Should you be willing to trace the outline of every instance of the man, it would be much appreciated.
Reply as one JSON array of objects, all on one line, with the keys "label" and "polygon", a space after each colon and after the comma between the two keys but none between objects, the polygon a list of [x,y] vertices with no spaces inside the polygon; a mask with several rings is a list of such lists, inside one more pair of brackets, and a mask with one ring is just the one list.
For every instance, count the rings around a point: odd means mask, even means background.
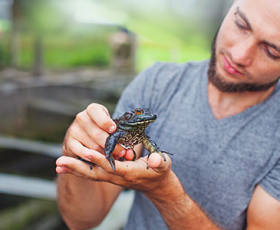
[{"label": "man", "polygon": [[[124,187],[136,190],[135,200],[125,229],[268,229],[272,230],[280,229],[280,107],[279,103],[280,87],[278,80],[280,73],[280,2],[276,0],[265,1],[259,0],[235,0],[221,26],[214,42],[211,63],[206,62],[182,64],[157,64],[140,74],[124,92],[117,107],[115,115],[119,115],[123,112],[138,107],[148,107],[159,116],[157,121],[149,126],[147,132],[158,144],[161,148],[175,154],[165,162],[159,154],[151,154],[150,158],[140,157],[142,146],[137,146],[136,151],[139,159],[135,161],[116,162],[116,172],[113,171],[103,153],[105,139],[116,127],[105,108],[94,103],[78,115],[66,134],[63,150],[63,156],[57,160],[57,171],[60,175],[58,181],[59,203],[62,215],[71,229],[85,229],[99,224],[107,214],[118,195]],[[119,145],[113,154],[131,159],[132,151],[123,151]],[[89,170],[88,165],[77,159],[77,155],[100,166]],[[150,167],[146,169],[146,161]]]}]

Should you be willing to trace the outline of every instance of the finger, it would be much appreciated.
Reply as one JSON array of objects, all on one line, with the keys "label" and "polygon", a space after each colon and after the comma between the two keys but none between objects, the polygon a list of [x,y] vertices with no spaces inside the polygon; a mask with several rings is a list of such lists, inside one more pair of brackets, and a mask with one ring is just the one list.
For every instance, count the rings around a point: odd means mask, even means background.
[{"label": "finger", "polygon": [[89,149],[82,145],[79,141],[73,140],[69,146],[69,148],[75,155],[79,156],[84,159],[95,164],[96,164],[101,167],[106,171],[109,172],[113,172],[113,170],[108,160],[103,153],[95,150]]},{"label": "finger", "polygon": [[134,154],[135,151],[136,155],[136,159],[137,159],[141,156],[142,148],[142,144],[139,144],[135,146],[134,149],[133,153],[133,149],[129,149],[125,151],[125,155],[122,156],[124,156],[126,160],[133,160],[135,156],[134,155]]},{"label": "finger", "polygon": [[88,115],[93,121],[95,123],[102,129],[107,132],[111,133],[115,131],[116,130],[116,126],[115,122],[111,119],[107,109],[103,106],[102,105],[93,103],[87,107],[86,111]]},{"label": "finger", "polygon": [[63,157],[58,158],[56,162],[57,167],[56,168],[56,172],[60,174],[65,173],[73,174],[73,175],[97,181],[109,181],[112,176],[111,174],[106,172],[102,167],[95,167],[94,166],[92,170],[89,170],[89,168],[87,164],[81,161],[74,158],[62,156]]},{"label": "finger", "polygon": [[[107,137],[108,139],[109,134],[105,131],[103,130],[94,123],[91,123],[91,121],[88,122],[83,124],[83,128],[84,128],[87,134],[90,138],[90,139],[95,140],[93,141],[101,147],[104,148]],[[88,125],[89,124],[91,125]]]},{"label": "finger", "polygon": [[[111,133],[115,131],[116,130],[116,126],[115,122],[111,119],[107,109],[103,106],[98,104],[93,104],[89,105],[86,111],[86,117],[84,113],[82,113],[76,118],[77,120],[86,131],[90,138],[94,140],[97,144],[103,148],[105,147],[105,143],[109,135],[107,132]],[[123,149],[121,146],[117,145],[116,146],[112,154],[114,155],[118,155]]]},{"label": "finger", "polygon": [[[104,146],[105,148],[105,143],[109,135],[106,131],[103,130],[93,122],[85,111],[84,111],[77,114],[76,119],[70,130],[74,138],[81,142],[85,146],[98,151],[103,152]],[[114,155],[118,155],[120,151],[124,150],[121,146],[117,145],[114,150],[112,154]]]},{"label": "finger", "polygon": [[63,154],[67,156],[71,156],[73,157],[77,154],[73,151],[74,150],[69,148],[70,145],[73,145],[73,140],[75,144],[77,140],[79,142],[82,142],[80,143],[86,147],[99,151],[101,150],[100,146],[93,141],[87,134],[85,130],[84,131],[80,124],[79,125],[76,121],[76,119],[69,128],[65,136],[65,138],[63,144]]},{"label": "finger", "polygon": [[66,169],[68,168],[64,166],[57,166],[56,168],[56,172],[59,174],[66,173],[70,171]]},{"label": "finger", "polygon": [[[80,142],[81,142],[81,144],[88,148],[93,149],[99,151],[101,150],[101,148],[88,134],[80,125],[78,125],[75,123],[71,129],[71,131],[68,136],[68,142],[72,138]],[[67,145],[67,142],[64,143]]]},{"label": "finger", "polygon": [[134,159],[135,158],[134,154],[133,149],[128,149],[125,154],[125,156],[124,156],[126,160],[130,161]]},{"label": "finger", "polygon": [[147,171],[147,165],[146,161],[143,160],[143,158],[141,158],[135,161],[115,161],[115,167],[116,169],[115,174],[125,177],[127,177],[139,175],[141,174],[143,176]]},{"label": "finger", "polygon": [[69,141],[68,148],[70,152],[74,155],[78,156],[88,161],[90,161],[95,163],[97,162],[94,162],[94,158],[95,158],[99,155],[103,155],[102,152],[96,151],[98,150],[90,149],[88,148],[83,145],[78,141],[75,139],[71,139],[73,140]]},{"label": "finger", "polygon": [[163,172],[171,168],[171,162],[170,157],[163,153],[166,159],[166,161],[164,161],[164,159],[160,154],[156,153],[152,153],[147,161],[148,166],[156,170],[157,171],[161,171]]},{"label": "finger", "polygon": [[[101,129],[95,124],[90,121],[89,120],[90,125],[85,125],[89,123],[85,123],[81,124],[85,130],[85,131],[89,138],[88,140],[84,139],[83,145],[84,144],[90,148],[95,149],[104,149],[106,141],[109,136],[109,134],[103,130]],[[123,149],[124,148],[119,145],[116,145],[112,154],[114,155],[118,155]],[[76,137],[80,139],[82,140],[80,136]],[[97,144],[99,147],[99,148],[96,146]]]},{"label": "finger", "polygon": [[61,156],[63,157],[58,158],[56,162],[57,167],[56,168],[56,172],[59,174],[66,173],[81,177],[93,179],[93,174],[95,173],[91,172],[90,174],[87,172],[88,168],[85,163],[76,159],[69,157]]},{"label": "finger", "polygon": [[89,137],[99,144],[99,145],[104,147],[104,145],[105,141],[109,134],[104,130],[97,125],[94,120],[92,120],[89,116],[86,111],[82,111],[76,115],[75,123],[77,127],[79,127],[86,132]]},{"label": "finger", "polygon": [[125,156],[126,152],[126,150],[122,149],[124,150],[121,150],[117,156],[119,157],[117,158],[121,158]]}]

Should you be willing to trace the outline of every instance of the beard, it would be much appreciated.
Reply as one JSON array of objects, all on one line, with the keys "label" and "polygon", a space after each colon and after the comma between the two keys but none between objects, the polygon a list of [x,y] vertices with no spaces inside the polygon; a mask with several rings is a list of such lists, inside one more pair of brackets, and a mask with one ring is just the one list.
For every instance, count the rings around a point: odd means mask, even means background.
[{"label": "beard", "polygon": [[216,88],[222,92],[232,93],[253,92],[265,91],[269,89],[275,85],[278,81],[278,79],[272,82],[264,84],[259,84],[240,82],[242,83],[233,83],[225,80],[217,73],[216,68],[216,43],[218,32],[217,32],[215,36],[212,44],[211,53],[211,57],[209,65],[208,74],[208,79]]}]

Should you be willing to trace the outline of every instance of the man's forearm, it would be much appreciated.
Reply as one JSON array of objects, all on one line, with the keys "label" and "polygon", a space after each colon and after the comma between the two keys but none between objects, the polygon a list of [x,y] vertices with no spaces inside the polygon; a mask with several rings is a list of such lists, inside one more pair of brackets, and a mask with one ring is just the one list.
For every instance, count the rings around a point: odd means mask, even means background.
[{"label": "man's forearm", "polygon": [[164,183],[163,188],[165,189],[158,189],[157,191],[147,194],[146,194],[158,209],[165,221],[169,229],[174,230],[181,230],[185,229],[194,230],[202,229],[207,230],[216,230],[221,229],[216,226],[190,197],[188,195],[185,191],[176,175],[171,171],[170,175]]},{"label": "man's forearm", "polygon": [[[98,225],[103,219],[106,215],[109,210],[111,205],[110,203],[114,200],[118,193],[115,185],[105,184],[105,182],[95,182],[71,175],[67,174],[63,174],[58,176],[58,204],[63,218],[67,225],[72,229],[87,229],[94,226]],[[112,192],[111,197],[107,197],[108,194],[112,185]],[[114,192],[116,193],[114,198]]]}]

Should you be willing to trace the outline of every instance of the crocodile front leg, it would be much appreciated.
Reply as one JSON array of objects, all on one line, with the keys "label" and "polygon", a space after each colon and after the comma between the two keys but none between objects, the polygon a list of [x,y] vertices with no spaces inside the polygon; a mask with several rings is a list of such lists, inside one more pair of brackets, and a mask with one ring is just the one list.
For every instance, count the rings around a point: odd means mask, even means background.
[{"label": "crocodile front leg", "polygon": [[106,140],[105,147],[104,152],[105,150],[106,157],[108,160],[113,170],[116,171],[115,166],[115,161],[112,155],[112,153],[115,147],[118,142],[119,138],[124,134],[121,132],[116,132],[114,133],[109,135],[109,136]]}]

